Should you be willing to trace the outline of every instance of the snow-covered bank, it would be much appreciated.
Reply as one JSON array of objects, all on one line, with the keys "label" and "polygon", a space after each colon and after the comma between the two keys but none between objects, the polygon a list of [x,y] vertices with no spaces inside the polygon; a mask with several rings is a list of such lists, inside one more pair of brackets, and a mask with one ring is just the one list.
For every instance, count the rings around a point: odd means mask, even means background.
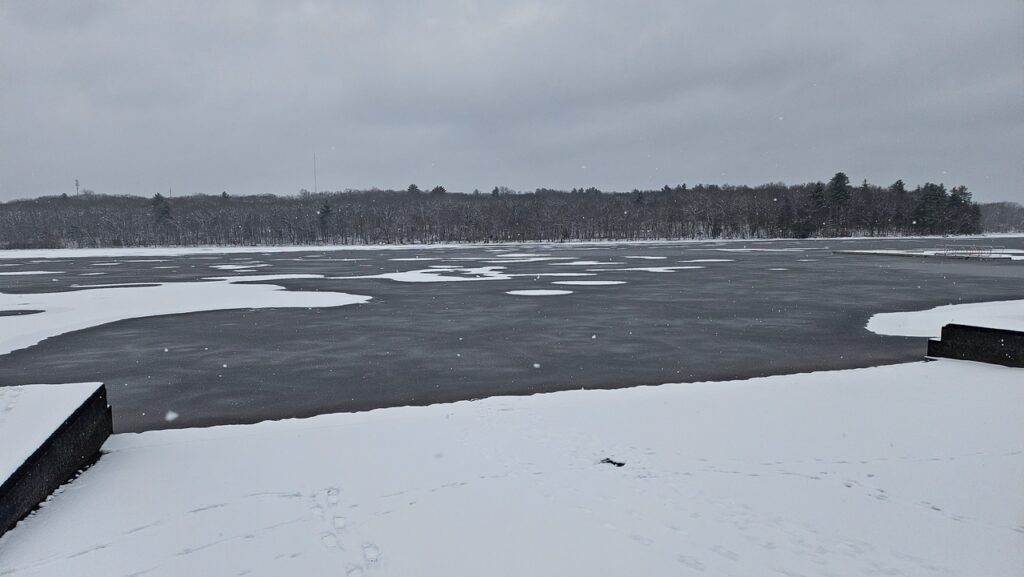
[{"label": "snow-covered bank", "polygon": [[316,417],[311,419],[113,436],[98,464],[0,541],[0,576],[208,575],[868,575],[1016,575],[1024,562],[1024,370],[944,360],[874,368],[725,382],[560,393]]},{"label": "snow-covered bank", "polygon": [[[828,237],[824,238],[790,239],[784,238],[762,239],[721,239],[639,240],[635,241],[619,240],[575,241],[560,242],[540,241],[481,243],[454,243],[387,245],[298,245],[276,246],[205,246],[171,247],[92,248],[46,249],[14,249],[0,250],[0,259],[49,259],[111,257],[167,257],[199,255],[307,252],[377,250],[412,250],[476,248],[507,249],[523,247],[537,248],[554,247],[580,247],[628,245],[633,246],[778,242],[803,242],[815,244],[823,242],[858,240],[881,240],[883,237]],[[983,235],[952,237],[959,240],[1024,237],[1024,233],[1000,233]],[[905,240],[940,239],[944,237],[924,236],[906,236],[902,237],[885,237],[884,240]]]},{"label": "snow-covered bank", "polygon": [[264,275],[258,276],[216,277],[206,282],[183,282],[156,284],[96,285],[90,288],[65,292],[18,294],[0,293],[0,311],[25,313],[0,317],[0,355],[34,345],[45,339],[62,334],[131,318],[220,310],[256,308],[307,308],[332,307],[368,302],[371,297],[337,292],[286,291],[280,286],[269,284],[239,284],[248,281],[269,281],[288,278],[322,278],[322,275]]},{"label": "snow-covered bank", "polygon": [[959,249],[955,247],[949,248],[911,250],[891,249],[851,250],[835,250],[835,254],[917,257],[936,257],[981,260],[996,260],[1015,261],[1024,260],[1024,251],[1012,249],[993,248],[989,247],[981,248],[967,248]]},{"label": "snow-covered bank", "polygon": [[1024,300],[1016,300],[963,304],[947,305],[919,311],[880,313],[871,317],[866,328],[875,333],[885,335],[939,338],[943,325],[952,323],[1020,331],[1024,331]]}]

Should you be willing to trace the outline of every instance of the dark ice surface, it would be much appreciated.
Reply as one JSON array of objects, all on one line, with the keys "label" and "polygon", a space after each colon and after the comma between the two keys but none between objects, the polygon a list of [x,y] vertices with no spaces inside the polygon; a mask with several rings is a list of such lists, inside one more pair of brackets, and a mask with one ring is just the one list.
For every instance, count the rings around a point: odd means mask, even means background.
[{"label": "dark ice surface", "polygon": [[[295,291],[336,291],[372,296],[370,303],[323,309],[230,310],[130,319],[59,336],[0,357],[0,385],[94,381],[106,382],[117,432],[236,423],[511,394],[738,378],[915,361],[925,355],[925,339],[878,336],[863,328],[873,313],[924,309],[946,304],[1024,298],[1024,263],[836,254],[832,250],[884,248],[915,249],[962,243],[1024,249],[1024,238],[976,240],[809,240],[600,245],[501,245],[434,248],[343,250],[210,255],[0,259],[2,273],[37,269],[63,272],[58,275],[0,276],[0,293],[27,293],[72,290],[71,284],[165,283],[235,275],[311,273],[329,276],[369,275],[439,266],[504,266],[503,273],[530,274],[633,267],[704,266],[667,273],[605,270],[580,279],[530,276],[468,282],[408,283],[385,279],[302,279],[267,281]],[[493,263],[510,251],[566,258],[552,261]],[[571,289],[570,295],[530,297],[508,295],[506,290]],[[243,274],[210,267],[252,261],[268,265]],[[627,284],[604,286],[558,286],[560,280],[618,280]],[[601,265],[566,265],[573,260],[603,261]],[[734,259],[730,262],[686,263],[695,259]],[[164,419],[168,410],[180,416],[170,423]],[[440,260],[399,261],[413,256]],[[663,259],[633,259],[628,256],[667,257]]]}]

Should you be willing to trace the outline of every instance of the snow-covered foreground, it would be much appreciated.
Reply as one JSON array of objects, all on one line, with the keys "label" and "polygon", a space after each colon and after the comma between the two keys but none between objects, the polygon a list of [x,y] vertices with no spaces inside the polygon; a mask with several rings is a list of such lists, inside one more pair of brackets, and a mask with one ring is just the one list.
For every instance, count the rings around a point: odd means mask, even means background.
[{"label": "snow-covered foreground", "polygon": [[867,325],[867,329],[878,334],[900,336],[927,337],[938,338],[944,325],[952,323],[1020,331],[1024,331],[1024,300],[975,303],[947,305],[919,311],[884,313],[873,315]]},{"label": "snow-covered foreground", "polygon": [[235,426],[115,435],[101,460],[34,515],[0,540],[0,575],[34,576],[211,575],[891,575],[1020,575],[1024,554],[1024,370],[943,360],[867,369],[608,391],[577,391]]},{"label": "snow-covered foreground", "polygon": [[156,284],[77,285],[88,290],[30,294],[14,294],[0,293],[0,310],[26,313],[3,317],[0,327],[0,355],[34,345],[47,338],[108,323],[134,318],[206,311],[255,308],[331,307],[368,302],[372,297],[335,292],[286,291],[281,286],[266,284],[238,284],[247,281],[269,281],[292,278],[322,278],[322,275],[259,275],[255,276],[216,277],[206,282],[183,282]]}]

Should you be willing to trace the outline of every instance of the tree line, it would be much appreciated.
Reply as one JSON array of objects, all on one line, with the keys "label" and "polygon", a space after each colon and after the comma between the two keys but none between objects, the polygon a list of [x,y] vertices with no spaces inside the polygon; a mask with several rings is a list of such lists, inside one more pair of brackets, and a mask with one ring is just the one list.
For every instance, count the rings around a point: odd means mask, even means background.
[{"label": "tree line", "polygon": [[[966,187],[929,183],[909,189],[900,180],[887,187],[870,184],[853,185],[843,172],[828,181],[791,185],[772,183],[756,186],[682,185],[628,192],[603,192],[593,188],[568,190],[539,189],[525,194],[500,186],[487,193],[452,193],[439,186],[426,191],[413,184],[405,190],[378,190],[311,193],[303,190],[298,196],[203,194],[169,198],[157,193],[152,198],[95,194],[49,196],[0,204],[0,248],[117,247],[147,246],[407,243],[734,238],[805,238],[809,237],[967,234],[983,232],[982,210]],[[999,227],[1024,227],[1024,216],[1006,207],[1000,209]]]}]

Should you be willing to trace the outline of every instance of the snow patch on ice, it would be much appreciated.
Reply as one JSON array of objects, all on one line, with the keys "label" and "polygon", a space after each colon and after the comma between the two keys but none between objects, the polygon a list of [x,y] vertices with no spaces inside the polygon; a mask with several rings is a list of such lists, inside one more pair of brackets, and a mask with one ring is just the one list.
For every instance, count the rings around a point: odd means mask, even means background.
[{"label": "snow patch on ice", "polygon": [[242,270],[258,268],[272,266],[264,263],[265,264],[224,264],[208,265],[212,268],[223,270]]},{"label": "snow patch on ice", "polygon": [[807,248],[715,248],[711,250],[726,252],[802,252],[808,250]]},{"label": "snow patch on ice", "polygon": [[299,273],[295,274],[276,274],[240,276],[216,277],[204,277],[203,280],[218,281],[226,281],[232,283],[255,282],[262,282],[282,280],[319,279],[324,278],[324,274],[314,274]]},{"label": "snow patch on ice", "polygon": [[520,296],[551,296],[572,294],[574,291],[562,290],[538,289],[532,290],[520,290],[506,291],[506,294]]},{"label": "snow patch on ice", "polygon": [[537,278],[544,277],[575,277],[596,276],[596,273],[588,272],[560,272],[558,273],[523,273],[509,274],[510,277],[533,277]]},{"label": "snow patch on ice", "polygon": [[506,267],[498,266],[476,267],[458,267],[454,266],[440,267],[435,266],[430,268],[410,271],[398,271],[390,273],[344,277],[329,277],[336,280],[373,279],[387,279],[399,282],[415,283],[508,280],[513,277],[501,271]]},{"label": "snow patch on ice", "polygon": [[31,346],[54,336],[132,318],[221,310],[265,308],[315,308],[334,307],[367,302],[372,297],[329,291],[288,291],[275,284],[240,284],[246,281],[266,281],[284,278],[321,278],[323,275],[264,275],[251,277],[230,277],[213,279],[209,282],[175,282],[144,286],[119,285],[115,287],[47,293],[13,294],[0,293],[0,310],[41,310],[45,312],[29,315],[0,316],[0,355]]},{"label": "snow patch on ice", "polygon": [[671,273],[680,270],[684,270],[703,269],[703,266],[668,266],[664,267],[633,267],[621,268],[599,269],[587,269],[590,271],[596,271],[600,272],[609,271],[633,271],[657,273]]},{"label": "snow patch on ice", "polygon": [[578,286],[605,286],[627,284],[626,281],[603,280],[580,280],[576,281],[553,281],[552,284]]}]

